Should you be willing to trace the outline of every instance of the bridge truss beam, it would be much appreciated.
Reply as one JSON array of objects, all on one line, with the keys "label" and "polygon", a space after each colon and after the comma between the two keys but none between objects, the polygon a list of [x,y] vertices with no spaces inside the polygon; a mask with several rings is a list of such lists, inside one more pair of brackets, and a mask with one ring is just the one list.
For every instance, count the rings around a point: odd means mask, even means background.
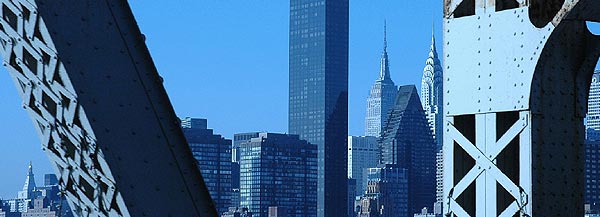
[{"label": "bridge truss beam", "polygon": [[0,0],[0,41],[3,64],[8,70],[23,100],[23,105],[32,119],[42,142],[42,147],[46,152],[59,178],[59,182],[76,216],[217,216],[216,212],[202,178],[180,128],[179,123],[162,83],[162,79],[157,72],[128,4],[126,0]]}]

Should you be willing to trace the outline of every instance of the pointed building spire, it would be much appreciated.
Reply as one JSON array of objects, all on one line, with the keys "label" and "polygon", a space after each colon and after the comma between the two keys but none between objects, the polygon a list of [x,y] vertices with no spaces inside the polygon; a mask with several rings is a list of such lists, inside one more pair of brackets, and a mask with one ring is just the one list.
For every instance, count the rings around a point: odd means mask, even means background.
[{"label": "pointed building spire", "polygon": [[380,73],[379,80],[383,80],[390,79],[389,66],[387,50],[387,22],[388,21],[384,20],[384,47],[382,55]]},{"label": "pointed building spire", "polygon": [[435,29],[434,20],[432,20],[431,43],[428,57],[425,62],[425,66],[423,70],[423,73],[421,89],[421,102],[429,120],[430,127],[434,133],[434,134],[438,148],[441,148],[442,142],[442,136],[443,103],[443,72],[436,48],[435,39]]},{"label": "pointed building spire", "polygon": [[36,186],[33,171],[32,163],[31,160],[28,166],[28,171],[24,185],[22,191],[18,191],[18,199],[31,199],[33,196],[33,191],[35,190]]},{"label": "pointed building spire", "polygon": [[384,53],[387,53],[387,22],[384,18]]},{"label": "pointed building spire", "polygon": [[30,160],[28,168],[28,176],[33,175],[32,163]]},{"label": "pointed building spire", "polygon": [[437,53],[435,45],[435,24],[433,19],[432,18],[432,22],[431,37],[431,46],[430,50],[434,52],[437,57]]}]

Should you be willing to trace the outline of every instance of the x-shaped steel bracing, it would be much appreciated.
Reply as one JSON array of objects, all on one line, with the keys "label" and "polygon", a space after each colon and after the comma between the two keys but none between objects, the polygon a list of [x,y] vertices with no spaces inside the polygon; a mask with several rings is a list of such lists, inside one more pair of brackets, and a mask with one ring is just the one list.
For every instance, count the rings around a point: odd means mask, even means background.
[{"label": "x-shaped steel bracing", "polygon": [[[497,210],[491,207],[496,207],[496,183],[500,184],[515,200],[505,209],[500,212],[500,217],[510,217],[519,212],[526,214],[526,206],[528,202],[528,196],[524,187],[517,183],[513,182],[496,164],[497,158],[500,154],[513,140],[518,139],[521,141],[529,141],[528,128],[528,112],[524,111],[519,113],[519,118],[497,141],[496,128],[497,126],[496,113],[475,114],[475,145],[451,123],[447,122],[447,128],[446,135],[452,142],[447,144],[455,143],[466,152],[469,156],[475,160],[475,164],[466,174],[454,187],[448,201],[449,207],[457,216],[470,216],[456,200],[467,188],[473,184],[476,186],[476,203],[483,203],[487,204],[485,210],[481,209],[476,210],[476,216],[496,216]],[[521,154],[519,161],[521,180],[526,181],[527,169],[523,170],[523,168],[530,167],[530,163],[526,154]],[[528,142],[520,144],[520,149],[525,149],[529,148]],[[520,153],[528,153],[524,150]]]}]

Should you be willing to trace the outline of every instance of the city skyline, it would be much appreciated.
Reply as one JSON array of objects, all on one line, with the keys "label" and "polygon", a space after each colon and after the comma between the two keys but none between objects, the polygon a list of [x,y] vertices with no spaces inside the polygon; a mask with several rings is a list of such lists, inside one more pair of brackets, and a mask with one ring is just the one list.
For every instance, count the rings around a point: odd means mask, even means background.
[{"label": "city skyline", "polygon": [[[370,32],[363,30],[355,30],[362,27],[360,26],[353,30],[353,19],[364,19],[354,13],[364,3],[352,2],[351,7],[351,28],[350,32],[351,38],[351,44],[359,40],[355,38],[363,38],[359,44],[358,48],[350,47],[350,84],[351,88],[350,93],[350,135],[359,135],[364,128],[361,124],[364,113],[364,98],[368,93],[368,86],[371,84],[364,84],[356,85],[359,83],[366,83],[359,78],[368,78],[372,80],[370,72],[377,69],[378,56],[380,47],[380,31],[376,31],[375,28],[380,28],[380,25],[373,25],[380,23],[383,18],[387,17],[390,24],[390,32],[394,32],[396,38],[393,47],[395,59],[391,61],[394,72],[400,75],[395,75],[402,79],[394,78],[400,84],[419,84],[420,75],[423,59],[426,55],[424,50],[429,42],[429,38],[425,37],[421,38],[413,36],[401,36],[402,31],[401,28],[403,21],[399,19],[390,19],[390,16],[380,15],[365,19],[373,21],[373,23],[365,22],[361,24],[364,29],[372,30],[372,35],[358,37],[356,31],[361,31]],[[183,90],[175,90],[174,86],[178,86],[177,79],[183,80],[187,76],[180,76],[182,72],[189,71],[197,64],[187,63],[182,63],[189,68],[176,68],[170,66],[182,61],[174,61],[164,56],[174,55],[168,51],[182,49],[181,45],[170,48],[164,48],[169,43],[164,43],[165,39],[170,37],[174,38],[175,33],[166,34],[169,36],[156,34],[157,29],[165,27],[163,26],[157,27],[153,30],[148,27],[152,21],[147,21],[161,18],[149,17],[151,13],[155,13],[162,4],[154,3],[149,3],[138,1],[132,1],[131,3],[135,14],[137,15],[142,29],[148,38],[147,42],[154,57],[160,72],[165,78],[165,83],[175,106],[177,112],[180,117],[189,116],[208,118],[214,124],[210,127],[215,129],[217,133],[223,134],[226,138],[231,138],[234,132],[244,132],[254,130],[268,131],[285,132],[285,116],[287,109],[283,108],[276,109],[277,117],[284,118],[273,121],[278,123],[269,123],[264,126],[257,126],[243,130],[239,128],[228,126],[222,126],[227,123],[232,124],[231,119],[240,117],[239,115],[232,117],[222,117],[229,115],[226,111],[221,115],[216,115],[211,112],[207,112],[203,114],[201,110],[193,106],[188,106],[182,101],[187,97],[196,93],[196,91],[187,91],[190,93],[181,95],[173,94]],[[14,86],[11,81],[5,70],[1,69],[4,76],[0,78],[3,87],[0,91],[1,100],[0,109],[7,114],[12,114],[3,116],[3,137],[15,137],[7,140],[4,145],[6,148],[0,156],[4,160],[0,161],[0,166],[9,174],[14,174],[16,182],[9,181],[12,177],[6,177],[0,190],[0,196],[5,197],[10,197],[10,195],[2,192],[11,192],[11,190],[3,190],[15,188],[13,182],[18,186],[24,175],[19,169],[30,161],[37,165],[39,170],[45,173],[54,171],[50,169],[45,153],[41,152],[37,135],[35,135],[31,121],[24,111],[20,108],[21,101],[16,94]],[[414,31],[422,35],[429,35],[430,14],[425,13],[417,15],[423,22],[423,31],[416,30]],[[441,30],[441,18],[441,2],[435,2],[439,6],[432,9],[438,17],[435,18],[436,24]],[[286,88],[279,90],[278,100],[277,104],[286,104],[285,96]],[[414,3],[404,10],[409,11],[418,8],[422,8],[422,4],[431,4],[431,0],[421,3]],[[378,9],[377,6],[367,6],[365,12],[357,13],[363,15]],[[391,3],[387,2],[394,5],[385,10],[390,11],[397,9],[404,3]],[[193,69],[197,72],[205,70],[205,74],[220,74],[210,69]],[[209,44],[193,40],[187,36],[185,42],[204,45]],[[164,10],[183,10],[183,6],[167,6]],[[402,39],[411,38],[417,41],[423,41],[426,43],[421,43],[415,42],[414,45]],[[416,60],[402,60],[400,59],[414,54]],[[403,49],[415,51],[416,52],[402,55]],[[401,48],[405,45],[415,46],[415,49]],[[212,77],[205,82],[202,80],[204,84],[217,80]],[[36,154],[21,154],[29,150],[34,151]],[[217,106],[220,108],[230,109],[230,103],[225,106]],[[202,109],[211,109],[216,110],[213,106],[206,106]],[[211,46],[222,46],[227,43],[223,42]],[[164,25],[166,21],[161,21],[154,25]],[[237,81],[242,87],[247,87],[243,82]],[[286,49],[287,42],[278,44],[284,44],[282,49]],[[287,80],[283,74],[279,80]],[[237,85],[231,85],[231,89],[237,89]],[[284,6],[280,7],[285,9],[287,2],[282,2]],[[265,113],[256,112],[258,117]],[[216,82],[223,87],[225,83]],[[288,22],[285,18],[279,22]],[[285,55],[287,51],[278,51]],[[182,83],[181,86],[185,86],[190,83]],[[15,171],[7,167],[16,167]],[[373,28],[365,27],[372,24]],[[259,4],[269,4],[264,2],[259,2]],[[287,31],[282,31],[284,37]],[[368,52],[359,53],[364,50],[368,50]],[[269,95],[262,92],[264,97]],[[231,51],[234,49],[230,48],[225,50]],[[167,19],[170,20],[182,20],[180,19]],[[273,94],[271,90],[266,92]],[[278,14],[269,16],[278,16],[280,12]],[[229,101],[236,101],[230,98]],[[169,30],[174,30],[172,26]],[[187,53],[191,50],[185,50]],[[247,79],[253,77],[244,77]],[[247,121],[249,124],[253,121]],[[383,4],[379,3],[379,7]],[[419,70],[411,70],[415,68]],[[15,156],[19,156],[18,160]],[[287,13],[286,9],[283,12]],[[371,3],[377,5],[378,3]]]},{"label": "city skyline", "polygon": [[[183,46],[184,42],[162,43],[173,39],[173,32],[189,33],[190,30],[173,28],[190,23],[183,22],[172,27],[164,27],[165,21],[153,15],[158,9],[174,12],[189,10],[185,5],[175,5],[165,6],[158,3],[144,3],[134,1],[130,3],[160,72],[165,79],[166,88],[180,117],[189,116],[207,118],[211,123],[209,127],[228,138],[232,138],[234,133],[252,131],[286,132],[287,94],[287,38],[288,24],[289,2],[276,3],[264,1],[254,2],[256,10],[242,11],[250,3],[206,3],[200,14],[195,15],[211,22],[194,21],[202,25],[191,30],[191,34],[205,41],[215,40],[215,35],[225,36],[216,43],[203,43],[203,41],[185,42],[202,49],[193,51]],[[379,55],[381,51],[381,24],[384,19],[388,19],[388,38],[395,39],[389,45],[389,52],[395,55],[390,61],[395,70],[392,78],[400,84],[418,84],[423,62],[428,47],[432,16],[441,27],[441,3],[426,2],[415,4],[388,1],[375,3],[350,2],[350,76],[349,129],[350,135],[362,135],[364,128],[364,102],[371,84],[362,82],[365,78],[371,81],[375,79],[372,72],[379,69]],[[11,197],[13,188],[18,187],[22,181],[21,172],[13,167],[24,166],[31,160],[37,167],[39,171],[44,173],[53,172],[44,153],[40,150],[39,139],[35,133],[30,119],[20,107],[21,102],[7,73],[2,69],[4,76],[0,81],[0,110],[10,115],[3,119],[4,124],[0,127],[5,137],[6,148],[0,156],[0,167],[10,175],[3,180],[4,188],[0,189],[0,197]],[[234,112],[240,107],[230,106],[239,103],[245,103],[244,99],[232,98],[238,92],[237,87],[244,89],[248,99],[272,97],[276,109],[266,111],[260,106],[245,108],[252,116],[245,116],[246,112]],[[248,33],[250,38],[263,37],[260,42],[271,41],[275,44],[270,46],[256,58],[252,58],[253,65],[240,58],[256,51],[250,48],[257,46],[258,42],[248,43],[248,40],[235,35],[229,26],[235,26],[240,33],[249,28],[256,28],[254,32]],[[419,15],[424,24],[411,24],[407,27],[401,22],[409,16],[395,13],[399,10],[409,11],[424,8],[428,9]],[[215,61],[226,55],[245,66],[218,72],[214,69],[222,69],[223,60]],[[199,93],[200,100],[222,104],[217,108],[185,102],[190,97]],[[224,14],[235,14],[249,18],[242,22],[232,18],[221,19],[218,23],[211,18],[224,16],[215,11],[223,12],[230,8],[231,11]],[[202,57],[202,64],[182,63],[181,56],[172,54],[177,51],[191,54],[184,61],[194,57]],[[170,13],[167,20],[180,20],[192,15],[184,13]],[[200,28],[210,29],[223,34],[204,35]],[[223,73],[239,76],[227,82],[222,81]],[[274,114],[266,121],[261,121],[261,126],[253,125],[266,114]],[[255,72],[264,71],[260,73],[242,73],[241,67]],[[188,3],[189,8],[202,8],[196,3]],[[231,120],[241,118],[238,125]],[[220,93],[214,90],[220,89],[229,89]],[[274,76],[269,80],[252,78],[263,78]],[[199,84],[195,86],[187,80],[194,81]],[[238,50],[244,55],[234,55]],[[409,33],[401,29],[411,29]],[[273,11],[266,15],[264,11]],[[214,58],[205,53],[214,54]],[[255,22],[254,26],[246,23]],[[203,80],[196,77],[203,76]]]}]

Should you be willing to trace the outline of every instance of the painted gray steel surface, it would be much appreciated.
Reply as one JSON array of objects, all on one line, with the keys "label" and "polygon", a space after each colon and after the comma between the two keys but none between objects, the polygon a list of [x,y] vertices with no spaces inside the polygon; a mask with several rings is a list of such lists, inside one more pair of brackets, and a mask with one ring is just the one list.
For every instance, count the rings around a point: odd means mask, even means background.
[{"label": "painted gray steel surface", "polygon": [[582,122],[586,110],[589,85],[600,51],[600,38],[591,34],[587,29],[585,21],[600,21],[600,2],[591,0],[524,1],[446,0],[444,4],[444,110],[445,114],[444,135],[444,175],[445,213],[457,216],[555,216],[583,216],[584,164],[584,130]]},{"label": "painted gray steel surface", "polygon": [[110,0],[103,1],[33,0],[1,0],[0,38],[3,63],[10,73],[23,100],[23,107],[28,111],[40,136],[42,146],[48,155],[75,215],[84,216],[217,216],[214,207],[184,138],[177,119],[149,53],[134,18],[126,1]]}]

